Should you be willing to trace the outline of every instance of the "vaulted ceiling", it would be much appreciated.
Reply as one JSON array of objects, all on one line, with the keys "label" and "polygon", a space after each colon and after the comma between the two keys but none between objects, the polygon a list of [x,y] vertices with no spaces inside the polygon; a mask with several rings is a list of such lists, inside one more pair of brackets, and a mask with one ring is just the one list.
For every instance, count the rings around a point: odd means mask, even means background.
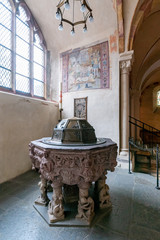
[{"label": "vaulted ceiling", "polygon": [[[130,45],[134,51],[134,62],[131,75],[131,87],[136,89],[143,90],[147,85],[151,83],[151,76],[160,69],[160,59],[159,55],[160,49],[160,28],[159,24],[160,20],[160,0],[143,0],[139,1],[139,5],[136,10],[132,25],[131,34],[132,40],[130,41]],[[156,79],[158,78],[153,78]]]}]

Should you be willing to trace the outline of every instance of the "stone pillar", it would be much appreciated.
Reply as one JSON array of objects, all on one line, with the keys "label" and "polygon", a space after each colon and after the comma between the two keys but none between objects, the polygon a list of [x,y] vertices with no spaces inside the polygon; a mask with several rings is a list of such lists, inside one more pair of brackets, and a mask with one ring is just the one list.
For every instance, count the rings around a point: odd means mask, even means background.
[{"label": "stone pillar", "polygon": [[95,214],[94,211],[94,203],[93,199],[89,196],[89,189],[91,184],[89,183],[84,183],[86,182],[82,183],[81,183],[78,185],[79,189],[79,193],[78,210],[78,214],[76,216],[77,220],[78,219],[84,220],[90,224]]},{"label": "stone pillar", "polygon": [[49,204],[49,199],[47,195],[47,180],[42,176],[44,175],[40,175],[41,180],[38,184],[38,185],[40,188],[41,195],[38,197],[39,198],[35,200],[35,203],[40,205],[47,206],[48,202]]},{"label": "stone pillar", "polygon": [[52,199],[49,203],[48,208],[48,214],[50,222],[51,223],[52,223],[63,220],[64,218],[64,212],[63,201],[62,188],[62,184],[57,181],[53,181],[52,183],[53,191]]},{"label": "stone pillar", "polygon": [[130,51],[120,54],[120,90],[121,88],[120,95],[120,119],[120,156],[122,156],[124,158],[128,158],[128,152],[129,148],[128,144],[129,136],[129,77],[131,69],[133,55],[133,51]]},{"label": "stone pillar", "polygon": [[98,199],[98,204],[100,209],[106,208],[108,209],[112,207],[112,204],[110,198],[109,191],[109,187],[106,183],[106,178],[108,178],[104,175],[99,179],[97,179],[99,180],[95,182],[95,190],[98,196],[97,195]]}]

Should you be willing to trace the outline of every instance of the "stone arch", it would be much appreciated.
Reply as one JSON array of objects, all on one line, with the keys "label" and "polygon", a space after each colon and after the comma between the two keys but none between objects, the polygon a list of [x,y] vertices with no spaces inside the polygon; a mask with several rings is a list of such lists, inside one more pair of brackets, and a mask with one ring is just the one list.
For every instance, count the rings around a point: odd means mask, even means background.
[{"label": "stone arch", "polygon": [[143,2],[142,4],[140,0],[139,1],[135,10],[134,16],[133,16],[131,25],[130,30],[128,45],[128,50],[133,50],[133,43],[135,36],[137,30],[138,30],[141,23],[146,16],[151,12],[151,8],[154,1],[155,0],[143,0]]}]

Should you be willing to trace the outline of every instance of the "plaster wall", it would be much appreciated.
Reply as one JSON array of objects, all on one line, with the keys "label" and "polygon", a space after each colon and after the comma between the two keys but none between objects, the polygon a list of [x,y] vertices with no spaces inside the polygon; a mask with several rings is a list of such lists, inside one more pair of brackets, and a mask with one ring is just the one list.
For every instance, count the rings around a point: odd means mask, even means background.
[{"label": "plaster wall", "polygon": [[[84,34],[82,31],[81,26],[76,27],[76,33],[74,37],[70,35],[70,27],[66,23],[63,32],[57,30],[58,24],[57,20],[53,17],[56,9],[52,8],[52,15],[48,7],[50,0],[47,0],[47,4],[42,8],[43,2],[42,0],[42,5],[38,6],[38,9],[34,7],[35,1],[26,0],[38,22],[44,34],[51,57],[51,99],[58,101],[59,99],[59,84],[62,80],[62,74],[60,54],[66,51],[80,47],[93,45],[107,40],[109,41],[110,55],[110,88],[105,90],[98,89],[94,90],[87,90],[79,92],[71,92],[63,94],[63,118],[73,117],[74,107],[74,98],[88,97],[88,121],[92,124],[96,131],[97,137],[107,137],[112,138],[115,142],[119,144],[119,59],[117,50],[118,48],[117,44],[117,15],[112,1],[102,1],[102,5],[98,6],[101,8],[101,14],[99,14],[99,8],[97,7],[98,1],[93,2],[92,4],[94,15],[94,23],[88,23],[88,32]],[[115,36],[116,42],[111,44],[110,37],[114,35]],[[47,19],[51,19],[51,15],[53,19],[53,25],[47,23]],[[111,47],[112,44],[116,45],[115,49],[112,52]],[[39,17],[44,15],[48,10],[48,14],[43,18]]]},{"label": "plaster wall", "polygon": [[55,103],[21,96],[0,92],[0,114],[1,118],[0,131],[0,183],[1,183],[23,173],[31,168],[31,161],[29,157],[28,145],[30,141],[41,138],[47,136],[51,136],[53,127],[55,126],[58,120],[58,109]]},{"label": "plaster wall", "polygon": [[57,50],[55,49],[50,51],[50,66],[51,70],[50,87],[50,99],[53,100],[58,101],[59,99],[59,82],[61,81],[61,77],[60,70],[61,72],[60,59],[59,54]]},{"label": "plaster wall", "polygon": [[[114,141],[119,145],[119,62],[118,53],[110,51],[109,55],[110,63],[110,85],[111,85],[109,89],[105,89],[87,90],[82,91],[70,92],[63,94],[63,118],[74,117],[74,98],[88,97],[87,115],[87,119],[89,122],[95,129],[97,137],[105,137],[110,138]],[[78,41],[76,45],[69,46],[68,49],[73,49],[78,47],[82,47],[87,45],[105,41],[110,39],[109,36],[114,33],[115,29],[113,27],[107,30],[107,32],[103,32],[102,34],[92,38],[86,38],[83,42],[79,43]],[[109,48],[110,46],[110,40],[109,42]]]}]

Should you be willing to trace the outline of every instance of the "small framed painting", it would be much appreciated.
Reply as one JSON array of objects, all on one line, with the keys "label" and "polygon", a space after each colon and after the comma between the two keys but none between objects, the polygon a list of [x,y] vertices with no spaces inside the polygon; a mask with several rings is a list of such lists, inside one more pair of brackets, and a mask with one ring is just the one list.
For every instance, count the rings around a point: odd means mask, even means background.
[{"label": "small framed painting", "polygon": [[88,99],[87,97],[85,98],[78,98],[74,99],[74,117],[83,118],[87,120],[87,103]]}]

